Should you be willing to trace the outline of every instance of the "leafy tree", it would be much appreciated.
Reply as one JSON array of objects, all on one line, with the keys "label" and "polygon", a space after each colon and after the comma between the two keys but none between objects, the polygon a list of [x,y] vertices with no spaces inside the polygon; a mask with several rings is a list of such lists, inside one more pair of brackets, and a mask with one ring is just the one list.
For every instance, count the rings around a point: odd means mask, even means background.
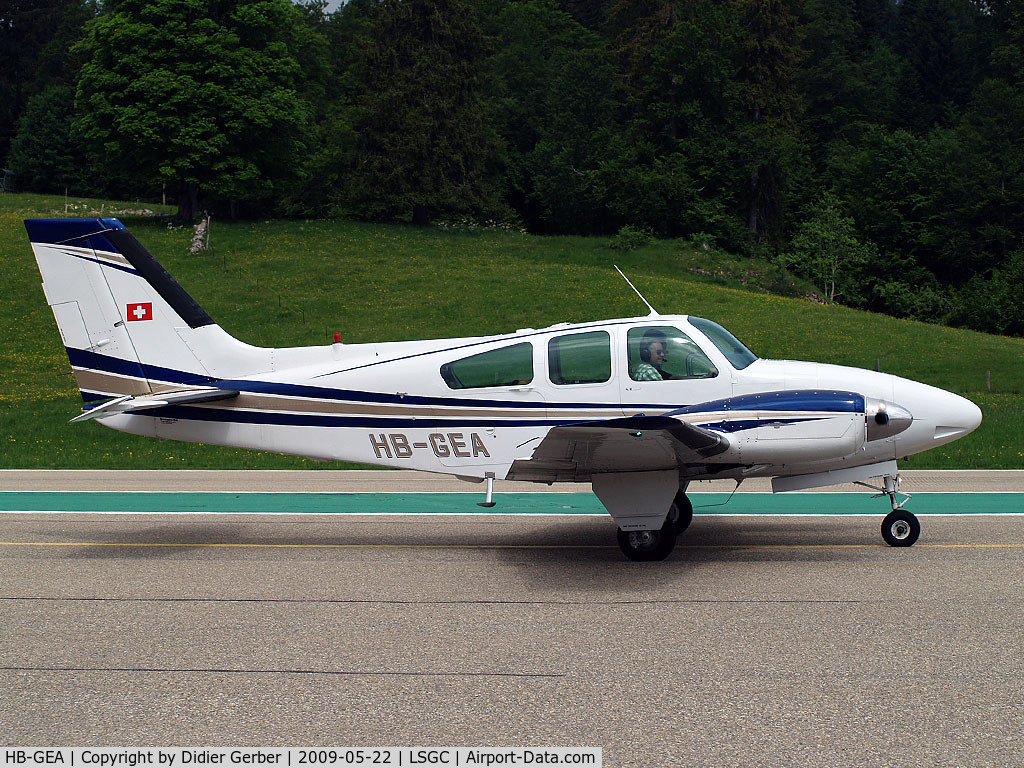
[{"label": "leafy tree", "polygon": [[559,0],[558,4],[562,10],[569,14],[579,23],[591,30],[599,30],[605,22],[607,3],[603,0]]},{"label": "leafy tree", "polygon": [[654,52],[678,25],[683,4],[668,0],[616,0],[609,9],[607,27],[610,37],[610,53],[616,63],[617,81],[617,97],[624,114],[628,115],[634,104],[643,100],[644,78],[652,65]]},{"label": "leafy tree", "polygon": [[800,126],[813,134],[813,155],[817,164],[826,156],[833,140],[854,138],[870,124],[885,124],[893,118],[903,63],[887,42],[885,21],[892,19],[895,6],[887,0],[863,0],[859,3],[836,3],[825,0],[804,0],[801,19],[801,44],[808,54],[798,69],[795,79],[804,106]]},{"label": "leafy tree", "polygon": [[487,44],[473,5],[465,0],[384,0],[371,31],[370,41],[357,64],[359,92],[354,112],[353,131],[357,139],[342,197],[350,210],[372,218],[394,218],[409,214],[415,224],[425,224],[440,213],[493,214],[500,206],[495,178],[498,168],[498,140],[490,125],[484,97]]},{"label": "leafy tree", "polygon": [[80,114],[75,131],[99,154],[125,168],[138,180],[171,185],[177,192],[178,218],[191,219],[201,208],[201,194],[209,192],[221,200],[258,202],[270,198],[279,181],[295,171],[310,110],[298,91],[303,76],[297,56],[302,40],[300,13],[286,0],[109,0],[106,13],[89,24],[86,37],[75,49],[85,62],[78,82],[77,101]]},{"label": "leafy tree", "polygon": [[974,274],[958,293],[951,319],[952,323],[987,332],[1019,336],[1024,335],[1024,250],[1014,252],[1002,267],[992,270],[988,275]]},{"label": "leafy tree", "polygon": [[[924,185],[921,159],[926,151],[926,140],[902,130],[891,131],[881,126],[871,126],[854,140],[836,142],[832,147],[824,176],[825,182],[831,186],[857,224],[858,230],[869,241],[884,244],[884,250],[903,254],[912,260],[918,249],[920,207]],[[899,272],[905,274],[908,264],[904,262],[898,265]],[[884,273],[882,277],[898,277]]]},{"label": "leafy tree", "polygon": [[845,297],[848,302],[855,302],[862,297],[855,280],[857,267],[875,258],[876,250],[873,243],[858,241],[853,219],[843,215],[840,202],[834,194],[827,193],[807,208],[805,220],[799,225],[793,239],[790,253],[780,257],[783,266],[792,265],[801,273],[819,282],[828,301],[835,302],[837,297]]},{"label": "leafy tree", "polygon": [[693,1],[668,3],[657,0],[634,4],[623,1],[612,6],[609,24],[613,26],[612,54],[618,66],[619,131],[610,139],[599,171],[612,223],[648,228],[663,236],[681,236],[709,232],[720,242],[739,248],[747,243],[742,226],[740,192],[745,187],[743,134],[747,119],[743,85],[735,80],[742,56],[735,14],[729,6]]},{"label": "leafy tree", "polygon": [[340,17],[345,9],[356,4],[351,1],[335,14],[329,13],[327,0],[310,0],[305,3],[296,3],[302,19],[296,34],[296,57],[302,74],[297,83],[298,96],[309,106],[309,118],[304,130],[304,149],[295,160],[294,172],[283,177],[277,185],[276,210],[287,216],[329,216],[330,199],[337,187],[338,173],[333,140],[338,102],[336,69],[334,65],[333,40],[330,35],[336,17]]}]

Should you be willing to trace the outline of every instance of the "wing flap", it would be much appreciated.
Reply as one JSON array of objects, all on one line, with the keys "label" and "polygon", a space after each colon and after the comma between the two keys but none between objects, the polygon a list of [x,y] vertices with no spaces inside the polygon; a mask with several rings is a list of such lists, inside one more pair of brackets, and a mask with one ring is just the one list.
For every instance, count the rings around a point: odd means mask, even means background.
[{"label": "wing flap", "polygon": [[543,482],[588,480],[593,473],[647,471],[677,469],[692,464],[706,465],[709,458],[729,449],[728,437],[669,417],[647,417],[639,416],[553,427],[538,445],[530,459],[515,461],[507,478]]}]

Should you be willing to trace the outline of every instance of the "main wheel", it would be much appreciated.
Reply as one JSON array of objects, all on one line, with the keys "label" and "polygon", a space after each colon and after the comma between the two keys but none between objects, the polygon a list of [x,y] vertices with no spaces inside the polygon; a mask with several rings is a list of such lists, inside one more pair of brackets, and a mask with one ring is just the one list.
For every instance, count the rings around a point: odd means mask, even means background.
[{"label": "main wheel", "polygon": [[680,491],[675,497],[669,511],[668,519],[672,521],[677,535],[686,530],[692,521],[693,513],[693,509],[692,504],[684,492]]},{"label": "main wheel", "polygon": [[884,539],[891,547],[908,547],[914,544],[918,538],[920,531],[920,524],[914,514],[901,510],[894,510],[885,517],[881,526],[881,532]]},{"label": "main wheel", "polygon": [[674,548],[676,540],[676,529],[671,519],[667,519],[660,530],[630,531],[618,530],[617,535],[619,546],[628,559],[635,561],[659,561],[665,559]]}]

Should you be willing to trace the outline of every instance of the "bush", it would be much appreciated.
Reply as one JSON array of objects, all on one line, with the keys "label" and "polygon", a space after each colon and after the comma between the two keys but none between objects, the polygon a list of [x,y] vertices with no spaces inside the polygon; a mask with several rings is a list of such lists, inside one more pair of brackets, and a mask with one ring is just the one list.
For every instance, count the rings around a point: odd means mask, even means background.
[{"label": "bush", "polygon": [[609,247],[615,250],[619,250],[625,252],[631,252],[650,243],[654,239],[652,230],[645,228],[634,228],[628,225],[621,227],[618,233],[609,243]]}]

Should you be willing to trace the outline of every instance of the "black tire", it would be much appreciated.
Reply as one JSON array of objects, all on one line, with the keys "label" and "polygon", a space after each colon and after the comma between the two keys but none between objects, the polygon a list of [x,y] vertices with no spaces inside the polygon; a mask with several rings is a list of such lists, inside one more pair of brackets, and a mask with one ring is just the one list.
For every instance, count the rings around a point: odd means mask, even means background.
[{"label": "black tire", "polygon": [[917,541],[920,533],[920,524],[914,514],[901,510],[895,510],[887,515],[884,519],[881,526],[881,534],[888,545],[895,547],[909,547]]},{"label": "black tire", "polygon": [[628,531],[618,530],[617,535],[619,547],[629,560],[647,562],[664,560],[674,548],[676,540],[676,532],[675,527],[671,520],[666,520],[661,530],[639,531]]},{"label": "black tire", "polygon": [[673,522],[676,534],[679,535],[687,529],[692,521],[693,515],[693,509],[692,504],[683,491],[680,491],[675,497],[669,511],[668,519]]}]

